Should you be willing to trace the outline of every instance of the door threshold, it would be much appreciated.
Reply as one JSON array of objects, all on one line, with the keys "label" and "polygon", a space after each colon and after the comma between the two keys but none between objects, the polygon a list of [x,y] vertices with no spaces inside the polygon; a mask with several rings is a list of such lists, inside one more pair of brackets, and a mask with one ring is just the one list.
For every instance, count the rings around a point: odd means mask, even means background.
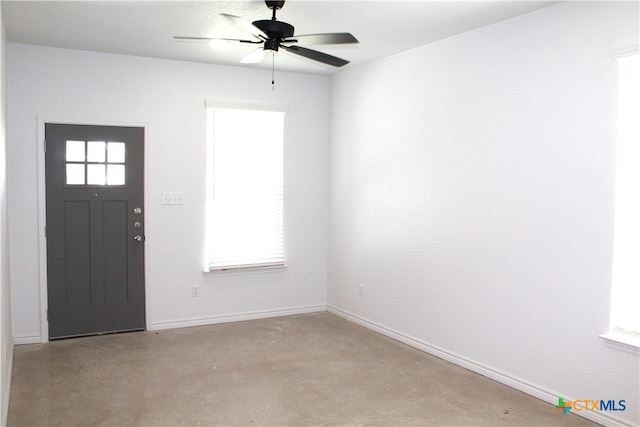
[{"label": "door threshold", "polygon": [[50,337],[48,341],[57,341],[70,339],[87,337],[108,335],[121,334],[135,332],[141,332],[147,330],[144,328],[136,328],[138,329],[119,330],[115,331],[97,332],[65,336],[57,337]]}]

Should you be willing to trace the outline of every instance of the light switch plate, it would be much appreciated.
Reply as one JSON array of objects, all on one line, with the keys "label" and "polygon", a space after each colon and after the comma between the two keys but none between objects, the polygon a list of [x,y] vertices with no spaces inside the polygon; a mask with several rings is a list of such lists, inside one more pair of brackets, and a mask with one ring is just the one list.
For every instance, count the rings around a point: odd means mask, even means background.
[{"label": "light switch plate", "polygon": [[183,204],[182,199],[182,193],[178,192],[163,192],[162,195],[162,204],[165,205],[181,205]]}]

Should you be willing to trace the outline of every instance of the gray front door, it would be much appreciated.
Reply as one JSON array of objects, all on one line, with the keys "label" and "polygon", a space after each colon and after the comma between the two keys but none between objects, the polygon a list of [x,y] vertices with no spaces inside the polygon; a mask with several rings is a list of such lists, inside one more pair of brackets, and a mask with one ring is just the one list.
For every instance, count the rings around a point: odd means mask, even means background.
[{"label": "gray front door", "polygon": [[144,183],[144,128],[61,124],[45,124],[46,217],[48,307],[49,339],[131,330],[145,329],[144,274]]}]

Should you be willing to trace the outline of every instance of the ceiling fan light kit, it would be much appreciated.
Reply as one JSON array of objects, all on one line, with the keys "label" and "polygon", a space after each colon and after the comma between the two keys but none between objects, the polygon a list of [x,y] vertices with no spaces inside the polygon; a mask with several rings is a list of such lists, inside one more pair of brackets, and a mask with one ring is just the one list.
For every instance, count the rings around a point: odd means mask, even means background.
[{"label": "ceiling fan light kit", "polygon": [[[281,47],[289,52],[318,62],[337,67],[342,67],[350,62],[347,60],[315,50],[300,46],[296,43],[331,45],[331,44],[355,44],[359,42],[351,33],[324,33],[318,34],[296,35],[294,26],[285,22],[276,20],[276,11],[284,6],[285,0],[273,1],[265,0],[267,7],[272,10],[272,18],[268,20],[258,20],[250,23],[237,16],[226,14],[220,14],[241,30],[250,34],[252,38],[246,39],[220,38],[173,36],[177,40],[190,40],[197,41],[208,40],[213,41],[217,40],[232,41],[243,43],[262,44],[262,51],[278,52]],[[254,51],[241,60],[242,63],[256,63],[263,59],[265,55],[259,55]]]}]

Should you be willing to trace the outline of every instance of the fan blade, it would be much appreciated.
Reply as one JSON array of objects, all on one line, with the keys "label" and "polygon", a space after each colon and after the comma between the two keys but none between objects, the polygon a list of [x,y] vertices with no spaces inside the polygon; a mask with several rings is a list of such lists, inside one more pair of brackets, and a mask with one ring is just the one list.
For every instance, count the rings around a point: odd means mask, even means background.
[{"label": "fan blade", "polygon": [[176,40],[185,41],[201,41],[205,42],[216,41],[232,41],[244,43],[259,44],[263,43],[263,41],[254,40],[234,39],[230,38],[208,37],[201,37],[179,36],[172,37]]},{"label": "fan blade", "polygon": [[266,54],[265,48],[259,47],[247,55],[243,58],[242,58],[240,62],[244,64],[254,64],[262,62]]},{"label": "fan blade", "polygon": [[334,66],[339,67],[343,66],[349,63],[349,61],[330,55],[321,52],[298,46],[289,46],[281,45],[281,47],[292,53],[323,63]]},{"label": "fan blade", "polygon": [[249,22],[240,17],[233,15],[223,13],[220,15],[227,19],[237,27],[242,30],[253,35],[256,38],[265,40],[269,38],[264,32]]},{"label": "fan blade", "polygon": [[[299,42],[306,44],[321,44],[346,44],[359,43],[357,39],[350,33],[326,33],[322,34],[318,34],[296,35],[291,38]],[[288,40],[283,41],[287,42]]]}]

